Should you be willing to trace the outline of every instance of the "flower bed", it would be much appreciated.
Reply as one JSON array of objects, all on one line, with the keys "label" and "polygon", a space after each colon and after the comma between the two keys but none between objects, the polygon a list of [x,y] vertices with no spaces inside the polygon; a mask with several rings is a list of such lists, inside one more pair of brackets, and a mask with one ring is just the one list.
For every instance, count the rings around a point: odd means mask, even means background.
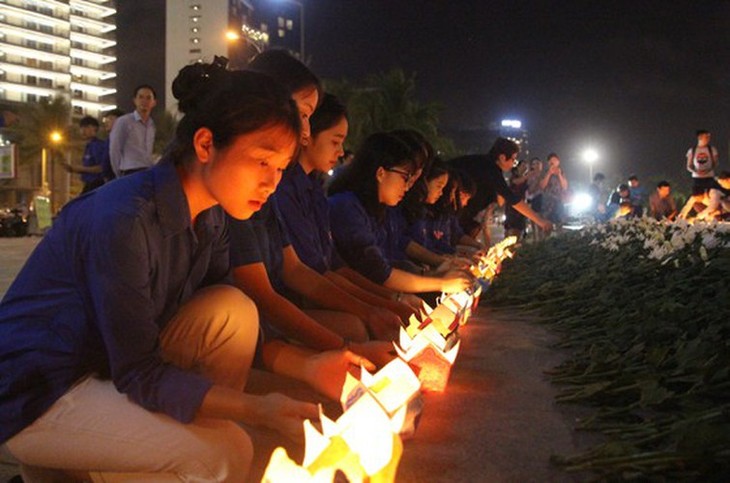
[{"label": "flower bed", "polygon": [[721,480],[730,474],[730,226],[721,224],[662,224],[646,219],[616,221],[553,237],[541,243],[521,247],[513,260],[506,261],[491,290],[485,294],[486,303],[536,310],[561,337],[560,347],[571,349],[569,358],[549,374],[563,388],[556,400],[596,407],[593,416],[579,423],[577,430],[598,430],[607,436],[606,442],[578,455],[554,457],[554,461],[570,470],[595,470],[602,478],[683,479]]}]

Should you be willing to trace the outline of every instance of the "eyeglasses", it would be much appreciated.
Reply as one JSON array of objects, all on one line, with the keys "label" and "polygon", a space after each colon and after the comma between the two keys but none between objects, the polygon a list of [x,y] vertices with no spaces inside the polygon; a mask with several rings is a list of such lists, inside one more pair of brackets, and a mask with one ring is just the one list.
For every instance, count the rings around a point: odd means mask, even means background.
[{"label": "eyeglasses", "polygon": [[392,172],[397,174],[400,175],[403,180],[406,184],[407,185],[409,185],[414,176],[414,174],[410,172],[398,169],[399,168],[385,168],[386,171]]}]

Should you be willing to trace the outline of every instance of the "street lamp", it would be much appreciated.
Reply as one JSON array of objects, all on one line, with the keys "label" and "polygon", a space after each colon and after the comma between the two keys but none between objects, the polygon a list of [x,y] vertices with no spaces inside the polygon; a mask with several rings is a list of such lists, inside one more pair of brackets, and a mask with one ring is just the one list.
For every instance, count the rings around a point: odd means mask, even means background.
[{"label": "street lamp", "polygon": [[[48,176],[49,154],[49,149],[44,147],[41,153],[41,184],[42,196],[52,198],[52,190],[50,189]],[[53,148],[63,141],[63,136],[61,132],[54,130],[49,135],[48,139],[51,143],[50,154],[50,160],[51,170],[53,170]]]},{"label": "street lamp", "polygon": [[593,164],[598,160],[598,154],[596,150],[590,148],[583,151],[583,160],[588,164],[589,168],[589,183],[593,183]]}]

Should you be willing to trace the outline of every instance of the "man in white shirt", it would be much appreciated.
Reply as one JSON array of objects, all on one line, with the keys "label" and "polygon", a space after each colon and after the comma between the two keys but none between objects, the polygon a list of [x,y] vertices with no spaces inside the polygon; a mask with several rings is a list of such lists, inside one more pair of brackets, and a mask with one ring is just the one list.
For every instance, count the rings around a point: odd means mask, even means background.
[{"label": "man in white shirt", "polygon": [[133,100],[136,109],[131,113],[121,116],[116,121],[110,134],[110,157],[112,169],[117,177],[127,175],[150,167],[155,163],[152,154],[155,136],[155,125],[153,119],[149,116],[156,105],[156,93],[150,85],[141,85],[136,88]]}]

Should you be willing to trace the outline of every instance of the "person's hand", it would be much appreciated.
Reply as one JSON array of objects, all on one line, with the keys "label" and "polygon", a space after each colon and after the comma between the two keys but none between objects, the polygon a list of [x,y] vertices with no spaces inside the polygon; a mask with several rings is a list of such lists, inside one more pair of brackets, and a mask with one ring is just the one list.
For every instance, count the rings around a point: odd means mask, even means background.
[{"label": "person's hand", "polygon": [[368,327],[370,333],[375,339],[382,340],[392,340],[397,334],[397,332],[401,325],[401,318],[394,312],[385,308],[376,306],[371,306],[365,321]]},{"label": "person's hand", "polygon": [[303,422],[305,419],[318,420],[319,414],[318,408],[316,404],[299,401],[278,393],[271,393],[260,397],[263,399],[261,408],[264,413],[261,423],[275,430],[295,442],[303,443]]},{"label": "person's hand", "polygon": [[413,294],[405,293],[401,295],[401,302],[409,306],[409,308],[413,310],[413,312],[416,317],[420,317],[420,315],[426,311],[426,302],[421,298]]},{"label": "person's hand", "polygon": [[371,341],[363,343],[351,343],[349,347],[351,351],[373,363],[378,367],[381,367],[393,360],[397,356],[394,348],[391,342],[379,341]]},{"label": "person's hand", "polygon": [[441,291],[447,293],[461,292],[469,288],[473,283],[472,277],[468,274],[460,270],[453,270],[445,274],[442,281]]},{"label": "person's hand", "polygon": [[407,323],[412,314],[417,316],[418,312],[417,310],[402,301],[402,295],[400,302],[391,302],[390,309],[397,314],[400,319],[402,323]]},{"label": "person's hand", "polygon": [[540,223],[538,223],[541,229],[547,233],[549,233],[553,230],[554,226],[553,225],[550,221],[543,219],[542,219]]},{"label": "person's hand", "polygon": [[348,371],[359,377],[360,365],[372,372],[377,368],[370,360],[349,350],[331,350],[312,355],[306,360],[304,371],[304,379],[313,388],[330,399],[339,400],[346,375]]}]

